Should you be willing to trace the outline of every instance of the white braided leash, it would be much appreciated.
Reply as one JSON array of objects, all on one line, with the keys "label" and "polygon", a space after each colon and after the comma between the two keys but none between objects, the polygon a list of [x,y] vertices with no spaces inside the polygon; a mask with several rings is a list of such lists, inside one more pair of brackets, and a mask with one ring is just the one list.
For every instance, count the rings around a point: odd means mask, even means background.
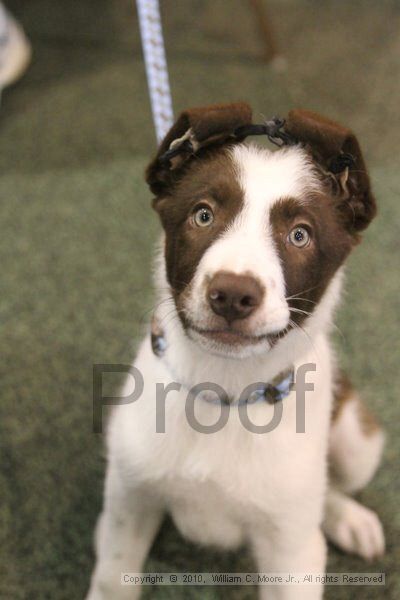
[{"label": "white braided leash", "polygon": [[138,13],[146,71],[151,103],[153,117],[156,133],[158,143],[160,143],[173,123],[173,112],[171,95],[161,22],[159,6],[158,0],[136,0]]}]

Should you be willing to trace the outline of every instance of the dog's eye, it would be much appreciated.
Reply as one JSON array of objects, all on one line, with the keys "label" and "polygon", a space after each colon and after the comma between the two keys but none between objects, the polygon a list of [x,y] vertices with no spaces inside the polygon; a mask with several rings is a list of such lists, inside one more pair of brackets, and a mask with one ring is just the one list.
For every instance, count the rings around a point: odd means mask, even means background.
[{"label": "dog's eye", "polygon": [[194,214],[193,218],[196,225],[200,227],[205,227],[210,226],[214,219],[214,215],[211,209],[206,207],[202,207],[197,210]]},{"label": "dog's eye", "polygon": [[310,236],[309,232],[305,228],[301,226],[297,226],[290,232],[288,238],[290,243],[298,248],[302,248],[308,245],[310,241]]}]

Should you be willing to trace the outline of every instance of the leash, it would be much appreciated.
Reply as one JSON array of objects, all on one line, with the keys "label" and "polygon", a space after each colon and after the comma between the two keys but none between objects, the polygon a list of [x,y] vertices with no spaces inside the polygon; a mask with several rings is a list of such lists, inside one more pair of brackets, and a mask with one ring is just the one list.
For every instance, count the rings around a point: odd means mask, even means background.
[{"label": "leash", "polygon": [[146,72],[151,104],[154,124],[158,143],[161,143],[173,123],[173,113],[172,102],[166,58],[162,27],[158,0],[136,0]]}]

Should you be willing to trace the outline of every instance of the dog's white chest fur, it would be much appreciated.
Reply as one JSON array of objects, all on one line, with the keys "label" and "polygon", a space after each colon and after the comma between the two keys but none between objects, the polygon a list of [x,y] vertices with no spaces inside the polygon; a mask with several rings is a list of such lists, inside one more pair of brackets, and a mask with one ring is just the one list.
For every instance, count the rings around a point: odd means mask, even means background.
[{"label": "dog's white chest fur", "polygon": [[[196,430],[186,414],[187,388],[169,392],[165,400],[165,432],[156,432],[157,409],[156,383],[169,385],[174,379],[165,362],[151,353],[149,338],[144,341],[135,364],[144,376],[146,383],[143,395],[134,403],[117,407],[109,429],[110,443],[114,456],[127,480],[134,478],[136,486],[152,489],[152,494],[159,497],[184,535],[194,541],[226,547],[235,546],[244,541],[248,528],[263,526],[267,529],[283,519],[290,531],[296,526],[290,517],[299,502],[304,506],[314,506],[310,518],[313,523],[322,512],[327,434],[330,410],[330,373],[329,348],[322,335],[314,344],[315,349],[304,354],[304,362],[314,364],[319,356],[317,370],[308,374],[307,380],[314,384],[314,391],[305,393],[304,433],[295,431],[303,417],[301,406],[296,406],[296,394],[294,390],[282,403],[282,413],[278,426],[268,433],[253,433],[241,421],[237,405],[230,408],[227,422],[220,430],[209,434]],[[199,398],[195,404],[195,415],[199,424],[208,426],[217,423],[223,410],[219,404],[211,404]],[[245,408],[251,424],[260,427],[271,423],[276,405],[259,402]],[[243,388],[248,382],[243,378]],[[133,384],[128,380],[127,388]]]}]

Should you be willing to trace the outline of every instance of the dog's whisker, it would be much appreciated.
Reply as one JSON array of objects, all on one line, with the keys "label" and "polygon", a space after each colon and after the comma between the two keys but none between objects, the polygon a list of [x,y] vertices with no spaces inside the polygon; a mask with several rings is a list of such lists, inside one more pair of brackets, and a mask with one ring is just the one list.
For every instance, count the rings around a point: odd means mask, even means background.
[{"label": "dog's whisker", "polygon": [[297,313],[299,314],[303,314],[307,316],[312,316],[312,313],[309,312],[304,310],[292,307],[289,306],[290,313],[291,312]]},{"label": "dog's whisker", "polygon": [[[313,286],[302,291],[297,293],[296,295],[301,296],[304,294],[314,290],[320,287],[320,284],[316,284],[318,285]],[[290,300],[291,299],[295,296],[294,295],[286,298],[286,300]]]},{"label": "dog's whisker", "polygon": [[159,320],[159,325],[162,326],[167,325],[168,323],[166,320],[172,316],[175,317],[179,316],[178,315],[175,307],[174,307],[162,316]]},{"label": "dog's whisker", "polygon": [[172,297],[165,298],[154,304],[144,311],[139,318],[140,325],[141,323],[142,325],[145,319],[149,314],[149,313],[154,312],[163,304],[165,304],[169,302],[173,302],[173,297],[171,296]]},{"label": "dog's whisker", "polygon": [[340,336],[343,341],[346,342],[346,338],[344,334],[338,325],[332,321],[330,321],[330,327],[331,325]]},{"label": "dog's whisker", "polygon": [[291,296],[284,299],[287,301],[291,300],[298,301],[307,302],[313,304],[313,305],[317,305],[318,304],[314,301],[301,297]]}]

